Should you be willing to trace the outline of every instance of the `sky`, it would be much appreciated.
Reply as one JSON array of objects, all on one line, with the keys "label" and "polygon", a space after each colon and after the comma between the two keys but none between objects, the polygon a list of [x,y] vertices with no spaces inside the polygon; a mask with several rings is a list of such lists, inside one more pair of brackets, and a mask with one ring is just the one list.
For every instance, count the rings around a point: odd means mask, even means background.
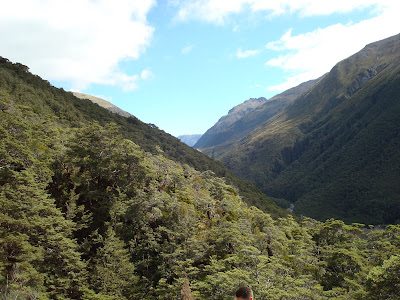
[{"label": "sky", "polygon": [[271,97],[305,81],[317,78],[329,71],[338,62],[361,50],[367,44],[398,34],[400,30],[400,1],[394,0],[140,0],[0,0],[0,56],[28,66],[31,72],[49,81],[52,85],[72,91],[78,91],[100,97],[129,112],[144,122],[155,124],[161,129],[175,136],[186,134],[202,134],[214,124],[233,107],[250,98]]}]

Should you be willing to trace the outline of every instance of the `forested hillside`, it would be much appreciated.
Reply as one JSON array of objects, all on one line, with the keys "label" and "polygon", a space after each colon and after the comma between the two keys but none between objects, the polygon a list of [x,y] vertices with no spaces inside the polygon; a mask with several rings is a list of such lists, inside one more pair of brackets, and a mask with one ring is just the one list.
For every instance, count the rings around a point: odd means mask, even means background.
[{"label": "forested hillside", "polygon": [[102,126],[111,122],[117,123],[120,133],[126,138],[141,146],[145,150],[156,154],[160,147],[166,157],[183,164],[187,164],[201,171],[212,170],[217,176],[226,178],[227,182],[239,189],[244,200],[268,212],[277,217],[287,215],[286,211],[278,207],[274,203],[252,184],[237,177],[221,163],[213,160],[181,142],[170,134],[158,129],[156,125],[143,123],[134,116],[127,118],[113,113],[87,100],[76,98],[72,93],[52,87],[48,82],[28,72],[28,67],[20,64],[11,64],[5,59],[0,59],[2,74],[0,78],[3,90],[10,90],[10,97],[18,97],[19,103],[30,107],[42,115],[48,115],[52,117],[57,117],[57,122],[66,127],[80,127],[84,124],[98,122]]},{"label": "forested hillside", "polygon": [[[273,117],[256,128],[245,137],[228,145],[215,146],[214,155],[238,175],[252,182],[268,195],[294,205],[294,212],[299,215],[304,215],[322,220],[333,217],[349,222],[356,222],[376,224],[397,224],[400,220],[400,172],[400,133],[400,34],[393,37],[368,45],[360,52],[339,63],[316,84]],[[245,117],[250,117],[252,112]]]},{"label": "forested hillside", "polygon": [[[358,224],[346,225],[341,221],[332,220],[322,223],[306,218],[298,222],[290,216],[278,218],[244,202],[239,191],[211,171],[196,169],[189,165],[193,157],[187,156],[187,162],[170,159],[174,145],[158,143],[165,135],[134,118],[126,120],[132,127],[125,126],[124,119],[88,102],[82,101],[29,73],[27,67],[2,59],[0,66],[0,299],[232,299],[233,292],[239,285],[250,285],[259,299],[395,299],[399,293],[400,257],[400,226],[392,225],[380,230]],[[134,135],[143,138],[142,145],[132,142]],[[175,147],[175,152],[186,148]]]}]

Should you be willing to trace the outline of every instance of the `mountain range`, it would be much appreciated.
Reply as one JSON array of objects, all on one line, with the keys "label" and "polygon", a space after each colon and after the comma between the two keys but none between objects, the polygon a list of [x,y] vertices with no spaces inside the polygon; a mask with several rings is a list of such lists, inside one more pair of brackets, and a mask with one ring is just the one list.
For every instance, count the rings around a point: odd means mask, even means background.
[{"label": "mountain range", "polygon": [[[243,103],[236,106],[230,110],[226,116],[221,117],[219,121],[204,134],[194,146],[196,148],[200,150],[204,153],[209,154],[216,150],[214,147],[218,145],[226,144],[244,137],[258,126],[276,114],[288,104],[314,84],[318,80],[313,80],[303,83],[296,87],[290,89],[267,100],[265,97],[255,98],[251,98]],[[215,156],[218,157],[218,152]]]},{"label": "mountain range", "polygon": [[[296,214],[309,216],[321,220],[334,217],[350,222],[382,224],[399,222],[400,218],[400,133],[400,34],[387,39],[370,44],[359,52],[335,65],[331,71],[318,80],[308,82],[263,102],[226,126],[221,126],[229,116],[224,117],[204,135],[195,146],[205,153],[221,161],[243,179],[249,180],[278,203],[286,207],[291,204]],[[291,95],[290,99],[284,97],[287,92]]]}]

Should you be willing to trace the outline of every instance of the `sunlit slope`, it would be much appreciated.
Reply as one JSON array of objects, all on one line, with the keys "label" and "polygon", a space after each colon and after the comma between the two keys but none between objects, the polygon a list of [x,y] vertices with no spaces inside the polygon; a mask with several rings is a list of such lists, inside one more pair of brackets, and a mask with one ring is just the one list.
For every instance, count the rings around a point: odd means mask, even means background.
[{"label": "sunlit slope", "polygon": [[116,113],[125,117],[129,117],[133,115],[125,111],[111,103],[101,98],[79,92],[73,92],[74,96],[75,96],[81,99],[85,99],[89,100],[110,111],[114,113]]},{"label": "sunlit slope", "polygon": [[[261,98],[248,100],[232,109],[227,115],[223,117],[211,128],[205,133],[195,146],[195,148],[199,148],[202,152],[217,158],[224,153],[226,148],[229,148],[232,143],[245,137],[253,130],[274,116],[300,95],[306,91],[318,81],[316,80],[311,80],[277,95],[269,99]],[[252,104],[259,104],[250,108],[247,107]]]},{"label": "sunlit slope", "polygon": [[216,124],[206,131],[203,135],[195,145],[195,148],[200,148],[202,149],[214,146],[220,144],[225,141],[229,136],[230,127],[247,114],[255,109],[267,100],[266,98],[262,97],[260,98],[251,98],[240,104],[232,108],[228,113],[228,114],[220,118]]}]

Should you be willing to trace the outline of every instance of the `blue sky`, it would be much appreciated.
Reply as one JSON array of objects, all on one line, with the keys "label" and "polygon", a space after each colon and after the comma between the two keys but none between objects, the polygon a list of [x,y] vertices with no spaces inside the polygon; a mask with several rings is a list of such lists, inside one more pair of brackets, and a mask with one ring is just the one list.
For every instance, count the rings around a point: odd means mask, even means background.
[{"label": "blue sky", "polygon": [[316,78],[327,72],[339,61],[362,49],[367,44],[397,34],[400,28],[398,0],[267,0],[157,0],[20,0],[6,1],[0,0],[2,7],[0,14],[0,56],[28,65],[32,72],[50,81],[53,85],[98,96],[111,102],[147,123],[153,123],[172,135],[204,133],[234,106],[252,97],[270,97],[307,80]]}]

